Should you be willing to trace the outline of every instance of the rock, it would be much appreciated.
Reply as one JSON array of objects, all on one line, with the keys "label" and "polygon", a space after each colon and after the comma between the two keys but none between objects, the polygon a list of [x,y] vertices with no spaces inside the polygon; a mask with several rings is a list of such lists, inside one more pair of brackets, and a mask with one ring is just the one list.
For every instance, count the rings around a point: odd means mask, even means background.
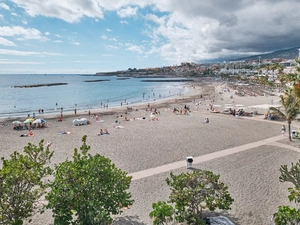
[{"label": "rock", "polygon": [[231,222],[227,217],[222,216],[218,216],[216,217],[207,217],[205,221],[206,221],[206,224],[211,225],[233,225],[235,224]]}]

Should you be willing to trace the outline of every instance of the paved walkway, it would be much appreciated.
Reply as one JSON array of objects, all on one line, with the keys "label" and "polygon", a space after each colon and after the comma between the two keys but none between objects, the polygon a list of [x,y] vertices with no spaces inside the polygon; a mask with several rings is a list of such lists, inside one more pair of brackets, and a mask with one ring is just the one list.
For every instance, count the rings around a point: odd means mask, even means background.
[{"label": "paved walkway", "polygon": [[[293,150],[300,153],[300,148],[298,148],[288,145],[277,142],[288,137],[280,135],[252,143],[250,143],[236,147],[231,148],[208,154],[196,157],[193,158],[193,164],[197,164],[215,159],[223,157],[237,153],[254,148],[264,145],[272,145]],[[158,174],[169,172],[173,170],[181,168],[186,167],[186,162],[184,158],[182,161],[180,161],[144,170],[128,174],[130,176],[132,176],[132,180],[137,180],[141,179]],[[244,117],[242,118],[260,121],[276,123],[282,125],[287,123],[285,122],[265,120],[261,117],[257,116],[258,117]],[[295,127],[300,128],[300,125],[291,124]]]},{"label": "paved walkway", "polygon": [[[223,157],[237,153],[254,148],[264,145],[269,145],[288,137],[280,135],[263,140],[231,148],[212,153],[196,157],[193,158],[193,164],[197,164],[215,159]],[[180,161],[148,169],[128,174],[129,175],[133,177],[132,180],[136,180],[144,178],[158,174],[167,172],[184,167],[186,166],[186,162],[184,158],[182,161]],[[288,148],[292,148],[293,151],[295,147],[294,147],[287,145],[282,144],[280,147]],[[300,149],[298,149],[299,151],[300,153]]]}]

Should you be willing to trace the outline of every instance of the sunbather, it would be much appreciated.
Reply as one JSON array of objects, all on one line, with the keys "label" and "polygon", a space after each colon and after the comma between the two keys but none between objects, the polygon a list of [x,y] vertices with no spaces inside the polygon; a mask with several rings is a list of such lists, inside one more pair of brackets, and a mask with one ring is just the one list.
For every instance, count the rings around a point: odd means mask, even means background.
[{"label": "sunbather", "polygon": [[202,122],[205,123],[209,123],[209,119],[207,118]]}]

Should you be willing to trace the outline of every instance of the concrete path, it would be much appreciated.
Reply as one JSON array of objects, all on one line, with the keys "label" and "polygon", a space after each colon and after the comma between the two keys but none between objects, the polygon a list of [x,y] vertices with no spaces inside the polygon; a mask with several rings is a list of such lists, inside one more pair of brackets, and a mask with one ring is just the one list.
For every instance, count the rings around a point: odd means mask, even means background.
[{"label": "concrete path", "polygon": [[[300,153],[300,148],[298,148],[288,145],[277,142],[288,137],[280,135],[273,137],[267,139],[235,147],[204,155],[193,158],[193,164],[197,164],[215,159],[223,157],[244,151],[264,145],[272,145],[296,151]],[[132,176],[132,180],[137,180],[158,174],[169,172],[173,170],[181,168],[186,167],[186,162],[183,158],[182,161],[180,161],[144,170],[128,174],[130,176]],[[247,119],[254,120],[262,122],[270,123],[274,123],[282,125],[287,125],[287,121],[264,120],[262,116],[255,116],[253,117],[240,117],[243,119]],[[300,125],[298,124],[292,123],[292,127],[299,129]]]},{"label": "concrete path", "polygon": [[[269,145],[288,137],[280,135],[278,136],[272,137],[267,139],[239,146],[204,155],[196,157],[193,158],[193,164],[197,164],[215,159],[223,157],[237,153],[254,148],[264,145]],[[184,158],[182,161],[180,161],[153,168],[151,168],[144,170],[128,174],[129,175],[133,177],[132,180],[136,180],[151,176],[158,174],[167,172],[184,167],[186,166],[186,162]],[[280,147],[288,148],[294,150],[297,148],[291,146],[282,144]],[[300,153],[300,149],[298,149],[299,151]]]}]

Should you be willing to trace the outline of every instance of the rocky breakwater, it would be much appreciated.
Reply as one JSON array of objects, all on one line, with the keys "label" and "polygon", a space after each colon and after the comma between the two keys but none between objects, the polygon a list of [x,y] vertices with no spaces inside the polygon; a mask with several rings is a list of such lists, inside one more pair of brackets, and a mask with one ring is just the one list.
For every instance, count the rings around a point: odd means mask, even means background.
[{"label": "rocky breakwater", "polygon": [[51,86],[66,85],[69,83],[50,83],[48,84],[37,84],[27,85],[13,86],[15,88],[32,88],[36,87]]}]

